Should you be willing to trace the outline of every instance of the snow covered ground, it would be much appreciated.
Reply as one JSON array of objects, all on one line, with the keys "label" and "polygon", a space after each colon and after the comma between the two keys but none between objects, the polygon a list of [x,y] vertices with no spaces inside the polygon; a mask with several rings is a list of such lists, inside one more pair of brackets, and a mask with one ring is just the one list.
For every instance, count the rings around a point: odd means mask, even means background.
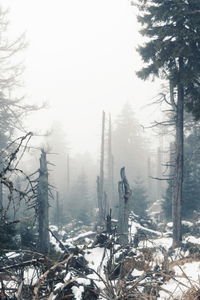
[{"label": "snow covered ground", "polygon": [[[142,225],[136,221],[130,220],[130,244],[126,247],[122,247],[117,243],[117,239],[111,236],[103,235],[112,243],[108,246],[109,243],[102,245],[94,242],[95,233],[92,231],[80,231],[80,234],[71,237],[64,229],[59,229],[55,226],[51,226],[51,230],[60,238],[56,238],[51,235],[51,242],[54,246],[54,250],[64,253],[60,246],[59,240],[67,248],[69,252],[79,249],[77,253],[73,255],[74,262],[84,263],[83,269],[78,270],[74,264],[67,270],[65,275],[62,270],[61,276],[62,280],[56,280],[51,300],[56,299],[60,292],[65,290],[71,283],[70,290],[76,300],[88,300],[85,297],[86,286],[90,291],[91,287],[95,289],[95,293],[99,294],[98,299],[103,300],[108,299],[108,295],[113,293],[113,299],[120,293],[128,293],[136,284],[137,288],[131,292],[146,293],[145,288],[152,288],[156,298],[151,299],[166,300],[174,300],[189,299],[184,297],[188,291],[198,292],[200,285],[200,256],[198,253],[198,245],[200,245],[200,237],[196,237],[188,234],[185,238],[183,242],[184,247],[175,250],[171,249],[172,239],[170,236],[170,224],[167,225],[168,233],[162,233]],[[24,284],[34,286],[37,282],[39,277],[34,267],[29,267],[24,270]],[[18,260],[20,255],[19,252],[7,252],[5,257],[11,261]],[[8,288],[19,288],[15,280],[5,281],[4,282]],[[144,232],[136,248],[133,240],[135,235]],[[193,247],[197,252],[191,254],[189,246]],[[108,273],[109,267],[113,274],[109,279]],[[192,228],[192,223],[188,222],[184,225]],[[138,300],[141,298],[137,296]]]},{"label": "snow covered ground", "polygon": [[[184,251],[181,249],[175,249],[177,250],[170,255],[169,260],[170,271],[172,275],[162,283],[159,286],[159,292],[157,298],[160,300],[183,299],[185,293],[191,289],[198,290],[200,283],[200,260],[196,258],[191,259],[190,256],[189,251]],[[152,257],[151,268],[155,268],[157,265],[162,266],[166,258],[166,253],[168,253],[172,243],[172,239],[169,235],[170,231],[165,234],[158,231],[147,228],[132,219],[129,224],[130,226],[130,236],[134,236],[139,230],[143,230],[147,233],[153,234],[156,238],[149,238],[140,240],[137,251],[144,249],[152,249],[153,253]],[[94,270],[96,273],[88,275],[88,278],[95,280],[97,285],[102,291],[106,288],[104,282],[100,280],[106,280],[104,269],[109,259],[109,250],[99,246],[85,250],[85,258],[88,262],[88,267]],[[82,238],[86,238],[85,243],[89,244],[91,240],[87,237],[94,232],[81,233],[81,234],[74,238],[67,239],[64,244],[72,247],[72,245]],[[184,243],[190,242],[191,243],[200,245],[200,237],[195,237],[190,235],[185,238]],[[139,278],[145,275],[145,270],[139,270],[136,268],[132,271],[131,275]],[[82,291],[81,287],[77,288],[73,287],[73,292],[77,300],[81,300]],[[55,239],[51,237],[51,240],[58,250],[58,245]],[[190,227],[191,227],[193,223],[185,221],[184,225]],[[115,254],[115,260],[121,255],[120,251]],[[171,230],[171,224],[167,223],[168,230]],[[116,279],[111,283],[116,286]],[[142,282],[149,280],[144,278]],[[105,299],[102,295],[99,299]],[[132,252],[137,250],[133,247]]]}]

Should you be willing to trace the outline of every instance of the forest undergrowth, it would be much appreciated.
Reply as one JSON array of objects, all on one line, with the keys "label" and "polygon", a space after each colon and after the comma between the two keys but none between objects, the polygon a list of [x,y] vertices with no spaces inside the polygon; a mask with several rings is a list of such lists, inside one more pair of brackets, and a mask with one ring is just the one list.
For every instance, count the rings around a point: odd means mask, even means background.
[{"label": "forest undergrowth", "polygon": [[103,232],[95,233],[87,226],[83,226],[79,223],[60,227],[52,225],[50,229],[52,253],[46,256],[31,250],[4,250],[0,258],[0,271],[1,299],[59,299],[82,300],[122,300],[147,299],[151,300],[160,299],[182,299],[187,300],[200,299],[200,280],[199,276],[200,266],[200,239],[197,234],[190,234],[197,231],[197,223],[184,222],[185,236],[181,247],[174,250],[171,247],[172,240],[170,223],[165,226],[165,232],[158,231],[149,221],[141,220],[132,214],[129,224],[130,233],[128,245],[120,245],[118,241],[119,237],[115,231],[109,234]]}]

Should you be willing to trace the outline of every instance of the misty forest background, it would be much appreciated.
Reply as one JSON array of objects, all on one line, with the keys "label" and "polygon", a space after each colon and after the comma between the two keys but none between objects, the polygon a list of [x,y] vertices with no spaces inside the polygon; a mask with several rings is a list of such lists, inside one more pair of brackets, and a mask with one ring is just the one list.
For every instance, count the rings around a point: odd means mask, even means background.
[{"label": "misty forest background", "polygon": [[[138,72],[138,76],[144,79],[151,75],[163,78],[163,84],[154,100],[149,99],[149,104],[155,106],[160,111],[161,119],[145,128],[134,111],[134,99],[123,106],[117,117],[112,117],[112,111],[100,112],[98,121],[99,127],[99,152],[95,156],[89,152],[75,154],[65,133],[60,122],[56,120],[48,132],[33,132],[30,125],[28,129],[26,121],[31,114],[41,113],[49,108],[44,104],[40,107],[34,104],[27,103],[21,78],[23,71],[22,57],[26,47],[26,38],[23,34],[15,40],[10,41],[7,29],[9,22],[9,14],[1,8],[0,13],[0,64],[1,68],[0,85],[0,139],[1,161],[0,207],[1,211],[0,232],[0,240],[1,248],[12,249],[23,247],[38,249],[38,216],[40,209],[38,197],[44,197],[40,179],[44,175],[42,170],[44,154],[47,169],[45,174],[48,181],[48,190],[46,194],[48,205],[49,223],[60,227],[70,224],[80,224],[94,229],[96,225],[104,226],[99,220],[98,180],[103,180],[103,202],[105,212],[104,220],[109,213],[115,222],[119,215],[119,206],[118,183],[120,179],[120,169],[125,166],[127,176],[132,193],[129,203],[129,209],[141,218],[150,218],[155,222],[167,222],[172,220],[172,202],[175,184],[173,178],[176,173],[177,151],[177,127],[184,129],[184,156],[182,197],[181,201],[182,205],[181,218],[188,220],[194,219],[200,211],[200,140],[199,105],[197,99],[199,95],[199,72],[198,65],[193,62],[199,57],[198,45],[194,45],[192,37],[188,34],[185,48],[180,45],[185,43],[181,27],[186,20],[182,20],[177,36],[180,31],[180,41],[175,35],[174,40],[178,45],[167,44],[167,37],[170,33],[170,26],[157,26],[151,23],[148,13],[158,17],[158,11],[148,10],[144,3],[139,6],[140,13],[145,15],[139,17],[139,22],[144,26],[143,35],[147,35],[150,40],[146,45],[138,48],[143,61],[150,65]],[[184,127],[179,123],[178,108],[181,93],[185,93],[186,108],[184,118]],[[196,23],[187,25],[196,27],[199,33],[199,16],[194,13],[193,19]],[[182,75],[185,71],[190,72],[190,80]],[[161,12],[161,19],[157,22],[165,22],[166,16]],[[168,58],[168,51],[172,52],[170,47],[175,47],[175,52]],[[190,50],[190,41],[193,48],[193,55]],[[157,5],[161,1],[154,1]],[[160,11],[164,10],[161,4]],[[195,3],[197,10],[199,5]],[[177,242],[182,239],[177,238]]]},{"label": "misty forest background", "polygon": [[[200,7],[199,0],[173,0],[169,1],[153,0],[142,0],[131,3],[137,12],[142,40],[137,50],[142,60],[141,68],[136,75],[143,80],[152,79],[161,82],[158,93],[143,109],[155,110],[155,121],[147,126],[139,118],[134,109],[134,100],[125,102],[117,116],[111,111],[100,110],[96,120],[98,131],[98,152],[94,153],[88,145],[88,152],[75,152],[60,120],[54,121],[51,127],[46,130],[47,119],[43,120],[44,127],[37,131],[32,129],[30,120],[34,116],[35,120],[49,109],[46,103],[40,105],[27,101],[22,80],[24,71],[23,56],[27,49],[27,37],[23,34],[14,40],[9,30],[9,12],[0,7],[0,262],[0,278],[1,290],[0,299],[67,299],[79,300],[114,299],[122,300],[133,299],[200,299],[199,287],[192,285],[188,275],[183,270],[182,275],[191,285],[189,292],[196,295],[192,298],[172,298],[174,294],[170,294],[170,298],[159,298],[161,291],[167,292],[164,283],[170,283],[178,273],[172,270],[175,263],[199,263],[200,183]],[[98,258],[100,251],[103,258],[96,269],[90,266],[90,253]],[[72,123],[67,130],[84,125]],[[31,282],[25,282],[30,276],[25,273],[31,270],[32,274]],[[157,239],[158,245],[152,248],[148,243],[155,244]],[[86,131],[82,139],[89,135]],[[186,238],[196,242],[190,243]],[[93,274],[92,279],[86,276]],[[9,258],[14,254],[14,260]]]}]

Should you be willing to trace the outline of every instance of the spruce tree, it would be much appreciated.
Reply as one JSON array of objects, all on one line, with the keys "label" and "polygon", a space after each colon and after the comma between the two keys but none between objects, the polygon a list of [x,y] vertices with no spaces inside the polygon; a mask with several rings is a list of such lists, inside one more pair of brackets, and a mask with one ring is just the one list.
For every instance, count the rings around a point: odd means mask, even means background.
[{"label": "spruce tree", "polygon": [[183,132],[184,106],[193,113],[196,118],[200,117],[199,89],[200,85],[200,15],[200,4],[199,0],[141,0],[137,3],[140,11],[140,15],[138,19],[143,28],[140,32],[150,39],[144,45],[139,47],[138,50],[146,66],[136,74],[143,79],[147,79],[151,74],[153,77],[157,76],[169,80],[173,86],[172,91],[175,96],[176,136],[175,165],[173,188],[173,203],[172,207],[173,223],[173,246],[175,247],[179,245],[182,239],[181,226],[182,185],[183,183],[183,148],[184,136]]},{"label": "spruce tree", "polygon": [[113,132],[113,150],[114,158],[115,174],[115,178],[118,178],[118,173],[121,167],[122,166],[126,166],[127,178],[128,176],[130,184],[131,184],[136,180],[138,175],[142,178],[142,180],[146,179],[147,173],[146,158],[148,155],[148,150],[147,143],[143,135],[143,131],[141,126],[134,113],[130,104],[126,103],[123,107],[120,114],[116,120]]}]

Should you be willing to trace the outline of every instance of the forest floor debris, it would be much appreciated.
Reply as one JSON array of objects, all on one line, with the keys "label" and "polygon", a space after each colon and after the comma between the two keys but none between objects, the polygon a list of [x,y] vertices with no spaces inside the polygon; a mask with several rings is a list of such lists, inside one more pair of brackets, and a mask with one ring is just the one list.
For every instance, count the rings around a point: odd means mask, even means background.
[{"label": "forest floor debris", "polygon": [[[58,253],[57,259],[46,257],[36,252],[23,250],[13,251],[7,251],[0,257],[0,276],[1,294],[0,299],[58,299],[81,300],[132,300],[136,299],[163,300],[182,299],[187,300],[200,299],[200,265],[199,244],[194,242],[200,238],[191,235],[187,235],[181,248],[175,250],[171,249],[172,238],[159,232],[152,226],[148,227],[135,220],[131,224],[135,236],[131,236],[129,245],[123,246],[118,243],[118,238],[116,232],[110,235],[103,233],[94,236],[94,232],[83,230],[75,237],[66,234],[65,230],[55,227],[51,227],[57,238],[51,237],[55,249]],[[133,238],[138,235],[137,245]]]}]

